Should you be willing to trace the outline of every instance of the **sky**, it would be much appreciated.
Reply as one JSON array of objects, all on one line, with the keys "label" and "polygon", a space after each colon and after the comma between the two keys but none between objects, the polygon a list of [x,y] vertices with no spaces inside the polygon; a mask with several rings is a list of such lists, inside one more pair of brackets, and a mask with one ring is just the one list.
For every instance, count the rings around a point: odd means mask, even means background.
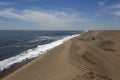
[{"label": "sky", "polygon": [[120,0],[0,0],[0,30],[97,30],[120,30]]}]

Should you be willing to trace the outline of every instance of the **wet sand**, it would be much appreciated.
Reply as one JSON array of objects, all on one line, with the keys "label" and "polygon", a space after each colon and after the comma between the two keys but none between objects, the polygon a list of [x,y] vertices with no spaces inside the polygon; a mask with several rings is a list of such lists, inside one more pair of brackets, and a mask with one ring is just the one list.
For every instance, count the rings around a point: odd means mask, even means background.
[{"label": "wet sand", "polygon": [[35,59],[34,57],[33,59],[29,59],[22,62],[17,63],[9,67],[9,68],[2,71],[0,71],[0,79],[1,79],[7,76],[15,71],[28,63]]}]

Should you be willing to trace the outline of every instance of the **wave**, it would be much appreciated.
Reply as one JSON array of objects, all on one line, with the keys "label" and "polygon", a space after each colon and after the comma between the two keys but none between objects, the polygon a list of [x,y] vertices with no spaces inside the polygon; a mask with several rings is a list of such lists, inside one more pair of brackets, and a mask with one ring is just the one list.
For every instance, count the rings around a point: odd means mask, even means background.
[{"label": "wave", "polygon": [[[33,40],[28,41],[29,43],[40,42],[38,41],[50,40],[56,40],[60,39],[59,35],[58,37],[54,36],[56,37],[50,36],[38,36]],[[62,37],[62,36],[61,35],[61,37]]]},{"label": "wave", "polygon": [[76,35],[67,36],[62,39],[52,42],[48,44],[40,45],[39,44],[36,48],[30,49],[21,53],[20,54],[7,59],[0,61],[0,71],[2,71],[9,68],[11,66],[17,63],[24,61],[28,59],[31,59],[37,57],[42,54],[43,54],[52,49],[56,47],[57,46],[58,46],[64,42],[72,38],[79,36],[79,34],[74,34]]}]

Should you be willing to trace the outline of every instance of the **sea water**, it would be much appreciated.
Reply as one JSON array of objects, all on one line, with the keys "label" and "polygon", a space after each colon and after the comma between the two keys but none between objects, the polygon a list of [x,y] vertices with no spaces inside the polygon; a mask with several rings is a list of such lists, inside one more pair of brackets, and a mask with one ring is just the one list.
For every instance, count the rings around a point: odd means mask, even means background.
[{"label": "sea water", "polygon": [[85,31],[31,31],[13,30],[9,31],[5,30],[1,30],[0,33],[0,71],[3,71],[4,69],[8,69],[8,68],[16,63],[17,63],[27,60],[25,59],[30,59],[40,56],[40,55],[45,53],[55,47],[70,39],[75,37],[84,32]]}]

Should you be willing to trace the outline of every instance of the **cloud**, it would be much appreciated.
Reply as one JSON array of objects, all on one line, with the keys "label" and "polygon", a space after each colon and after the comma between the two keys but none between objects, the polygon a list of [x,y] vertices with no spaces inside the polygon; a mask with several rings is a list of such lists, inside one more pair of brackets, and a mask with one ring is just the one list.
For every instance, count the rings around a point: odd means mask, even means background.
[{"label": "cloud", "polygon": [[118,4],[113,6],[111,7],[113,8],[120,8],[120,4]]},{"label": "cloud", "polygon": [[106,1],[108,0],[100,0],[98,3],[100,7],[104,7],[106,5]]},{"label": "cloud", "polygon": [[92,21],[81,17],[79,17],[81,16],[76,13],[70,13],[59,11],[42,11],[28,10],[24,10],[20,11],[16,10],[13,8],[8,8],[10,9],[5,9],[1,11],[0,12],[0,16],[8,18],[12,18],[18,20],[29,22],[38,24],[45,27],[45,26],[48,27],[48,26],[51,27],[49,26],[54,27],[58,27],[56,26],[61,27],[59,26],[63,27],[66,27],[73,26],[73,24],[77,22],[78,23],[83,22],[87,22]]},{"label": "cloud", "polygon": [[15,4],[12,2],[0,2],[0,6],[9,6]]},{"label": "cloud", "polygon": [[108,12],[109,10],[109,13],[115,16],[120,16],[120,3],[118,4],[110,5],[104,8],[107,10]]},{"label": "cloud", "polygon": [[116,4],[105,7],[107,9],[120,9],[120,3],[118,4]]},{"label": "cloud", "polygon": [[120,16],[120,11],[116,11],[114,12],[111,13],[116,16]]},{"label": "cloud", "polygon": [[105,14],[111,15],[112,17],[116,16],[120,16],[120,3],[115,3],[117,4],[113,4],[105,6],[102,8],[101,12]]}]

